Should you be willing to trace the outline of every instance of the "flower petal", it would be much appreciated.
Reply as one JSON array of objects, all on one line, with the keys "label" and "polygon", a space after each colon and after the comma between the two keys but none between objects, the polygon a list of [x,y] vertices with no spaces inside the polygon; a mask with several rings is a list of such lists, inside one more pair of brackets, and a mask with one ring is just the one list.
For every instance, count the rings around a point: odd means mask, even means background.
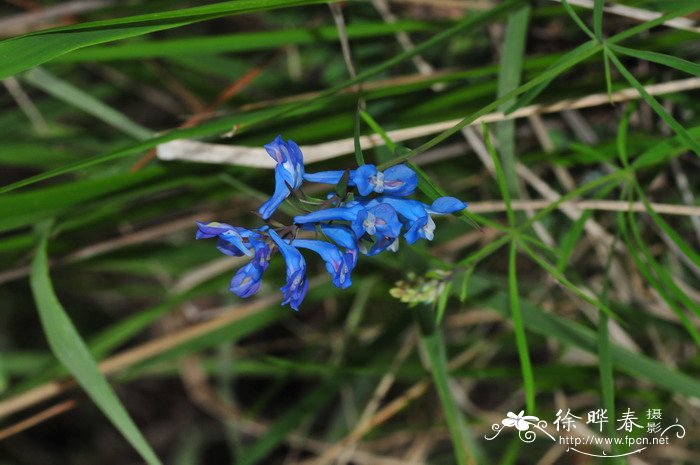
[{"label": "flower petal", "polygon": [[354,221],[360,211],[364,210],[363,206],[357,205],[350,207],[346,206],[329,208],[320,210],[303,215],[296,216],[293,221],[297,224],[317,223],[337,220],[348,221]]},{"label": "flower petal", "polygon": [[258,210],[263,219],[269,219],[279,206],[290,195],[290,191],[284,178],[283,169],[281,165],[277,165],[275,169],[275,190],[271,198],[266,201]]},{"label": "flower petal", "polygon": [[351,285],[350,273],[351,269],[345,259],[345,257],[336,246],[328,242],[318,240],[304,239],[296,239],[291,242],[291,246],[299,247],[311,250],[319,254],[324,261],[328,272],[331,275],[333,284],[337,287],[345,289]]},{"label": "flower petal", "polygon": [[433,214],[447,214],[456,212],[467,208],[467,204],[453,197],[440,197],[433,202],[428,211]]},{"label": "flower petal", "polygon": [[280,252],[284,258],[286,263],[286,284],[280,288],[283,293],[284,298],[282,305],[289,304],[293,309],[298,311],[298,308],[305,296],[308,289],[308,283],[306,275],[306,263],[300,252],[280,237],[274,230],[269,230],[270,237],[278,247]]},{"label": "flower petal", "polygon": [[383,192],[386,194],[403,197],[404,196],[411,195],[415,190],[418,184],[418,178],[416,172],[404,164],[401,164],[391,167],[384,171],[384,187]]}]

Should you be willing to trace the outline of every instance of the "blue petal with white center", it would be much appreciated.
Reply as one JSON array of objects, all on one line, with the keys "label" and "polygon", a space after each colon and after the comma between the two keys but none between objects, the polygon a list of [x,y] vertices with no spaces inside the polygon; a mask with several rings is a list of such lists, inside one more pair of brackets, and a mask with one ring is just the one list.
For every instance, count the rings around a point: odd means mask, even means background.
[{"label": "blue petal with white center", "polygon": [[351,227],[356,237],[360,237],[365,233],[372,235],[378,234],[378,235],[396,238],[400,233],[402,225],[398,218],[396,211],[392,206],[386,203],[378,203],[364,208],[360,210],[357,216],[352,222]]},{"label": "blue petal with white center", "polygon": [[[362,196],[369,196],[372,192],[397,196],[404,196],[411,195],[416,189],[418,182],[417,174],[405,164],[401,164],[391,167],[384,171],[379,171],[374,164],[365,164],[354,170],[349,171],[348,186],[356,186],[358,193]],[[305,173],[304,179],[311,182],[327,184],[338,184],[341,180],[346,171],[339,170],[335,171],[326,171],[315,173]]]},{"label": "blue petal with white center", "polygon": [[375,188],[375,192],[402,197],[410,195],[414,192],[418,184],[418,178],[416,172],[404,164],[400,164],[389,168],[383,172],[383,178],[382,191]]}]

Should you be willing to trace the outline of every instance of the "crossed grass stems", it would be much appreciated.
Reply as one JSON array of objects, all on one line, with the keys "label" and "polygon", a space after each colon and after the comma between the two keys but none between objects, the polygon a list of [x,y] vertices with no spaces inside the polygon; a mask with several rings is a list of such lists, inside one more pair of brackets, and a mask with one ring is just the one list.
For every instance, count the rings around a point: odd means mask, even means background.
[{"label": "crossed grass stems", "polygon": [[[573,190],[564,195],[524,222],[518,222],[512,208],[503,170],[498,157],[490,143],[488,132],[484,130],[484,137],[493,160],[499,187],[502,193],[508,218],[508,227],[477,215],[464,215],[463,220],[474,220],[501,232],[502,236],[487,246],[458,263],[457,267],[443,263],[442,265],[469,270],[505,245],[509,245],[509,288],[518,349],[521,359],[528,410],[534,410],[535,389],[533,373],[529,358],[518,298],[517,277],[515,270],[517,250],[524,252],[569,291],[600,310],[615,321],[615,316],[608,306],[604,295],[594,296],[571,283],[557,267],[548,262],[544,255],[550,252],[549,247],[528,233],[529,228],[566,202],[594,190],[601,196],[622,185],[620,198],[632,202],[635,193],[645,206],[655,224],[673,239],[677,246],[688,255],[694,264],[698,265],[697,254],[689,253],[693,250],[654,212],[635,177],[638,166],[628,164],[622,144],[620,156],[623,167],[604,177]],[[478,112],[414,150],[400,156],[382,166],[384,168],[403,161],[407,161],[433,147],[472,122],[481,115],[489,112],[519,95],[527,93],[515,106],[521,105],[535,97],[555,77],[580,62],[602,52],[606,62],[611,61],[620,72],[640,93],[644,99],[677,134],[678,141],[698,152],[698,147],[692,136],[665,111],[654,98],[645,93],[643,86],[626,70],[617,57],[615,53],[634,55],[635,51],[614,46],[616,43],[632,35],[630,31],[640,32],[672,18],[687,13],[686,8],[604,40],[593,33],[590,41],[561,58],[544,74],[502,97]],[[676,277],[668,275],[645,249],[634,217],[631,213],[617,215],[619,234],[640,269],[645,270],[645,263],[651,267],[653,273],[645,275],[672,308],[697,344],[699,340],[693,326],[682,310],[682,305],[687,305],[697,317],[700,313],[691,299],[683,298],[685,294],[671,295],[661,290],[659,283],[679,287],[675,283]],[[422,177],[421,189],[431,198],[440,189]],[[612,263],[613,252],[625,253],[616,237],[609,262]],[[684,64],[661,58],[667,63],[688,68]],[[639,250],[644,259],[633,253],[633,249]],[[573,13],[572,17],[581,27],[582,23]],[[585,215],[580,215],[584,222],[588,220]],[[610,381],[603,379],[604,385]],[[356,79],[363,79],[362,74]]]}]

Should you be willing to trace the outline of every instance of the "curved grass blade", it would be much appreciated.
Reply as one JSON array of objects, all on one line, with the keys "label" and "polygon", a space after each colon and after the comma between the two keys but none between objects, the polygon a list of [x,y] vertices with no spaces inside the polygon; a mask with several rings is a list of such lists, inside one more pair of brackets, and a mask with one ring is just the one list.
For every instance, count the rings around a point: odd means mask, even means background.
[{"label": "curved grass blade", "polygon": [[36,227],[39,234],[39,245],[32,263],[30,283],[43,329],[50,347],[57,359],[64,365],[99,408],[149,465],[161,465],[159,460],[128,414],[104,376],[100,372],[87,347],[55,295],[49,274],[47,248],[50,224],[45,222]]}]

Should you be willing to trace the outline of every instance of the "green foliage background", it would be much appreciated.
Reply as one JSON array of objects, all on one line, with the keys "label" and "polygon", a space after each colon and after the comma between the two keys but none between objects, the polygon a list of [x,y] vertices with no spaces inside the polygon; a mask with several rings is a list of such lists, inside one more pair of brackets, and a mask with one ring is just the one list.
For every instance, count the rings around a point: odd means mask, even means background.
[{"label": "green foliage background", "polygon": [[[571,463],[690,464],[699,462],[700,224],[700,131],[697,102],[700,74],[696,0],[593,2],[585,8],[564,2],[418,0],[403,2],[344,2],[340,9],[346,26],[338,28],[325,2],[284,0],[208,2],[109,2],[72,14],[49,15],[61,2],[7,2],[0,9],[10,19],[29,6],[44,19],[36,23],[22,16],[0,45],[0,271],[0,464],[84,463],[215,464],[294,463],[567,464]],[[149,152],[161,143],[187,138],[256,148],[280,134],[306,146],[371,133],[384,141],[354,156],[385,167],[405,161],[420,171],[420,196],[425,200],[448,194],[471,202],[472,208],[458,217],[439,219],[435,241],[360,260],[350,290],[330,286],[321,263],[309,257],[313,286],[299,314],[278,306],[284,271],[279,259],[272,262],[259,297],[243,302],[228,292],[228,282],[241,261],[220,256],[210,241],[194,241],[194,221],[215,219],[242,226],[256,226],[254,211],[272,189],[270,171],[237,166],[155,161]],[[593,455],[623,455],[634,448],[581,446],[585,455],[555,445],[543,435],[529,445],[507,430],[491,442],[485,439],[508,413],[523,411],[551,422],[560,408],[584,416],[576,433],[585,435],[585,412],[607,407],[610,421],[598,436],[620,436],[615,420],[630,407],[645,425],[647,409],[662,409],[665,427],[676,421],[686,427],[685,436],[626,458],[597,458]],[[394,142],[392,130],[461,119],[444,132]],[[622,102],[575,105],[576,99],[634,89]],[[535,103],[546,105],[521,117],[478,124],[481,116],[522,111]],[[350,153],[312,166],[312,170],[353,167],[357,160]],[[421,284],[432,301],[410,306],[395,297],[414,295]],[[347,40],[357,76],[350,74],[339,43]],[[432,64],[432,72],[417,73],[416,59]],[[401,46],[396,34],[409,34],[414,46]],[[658,83],[670,83],[670,91],[649,92]],[[621,2],[638,13],[618,14]],[[387,5],[397,18],[380,14]]]}]

